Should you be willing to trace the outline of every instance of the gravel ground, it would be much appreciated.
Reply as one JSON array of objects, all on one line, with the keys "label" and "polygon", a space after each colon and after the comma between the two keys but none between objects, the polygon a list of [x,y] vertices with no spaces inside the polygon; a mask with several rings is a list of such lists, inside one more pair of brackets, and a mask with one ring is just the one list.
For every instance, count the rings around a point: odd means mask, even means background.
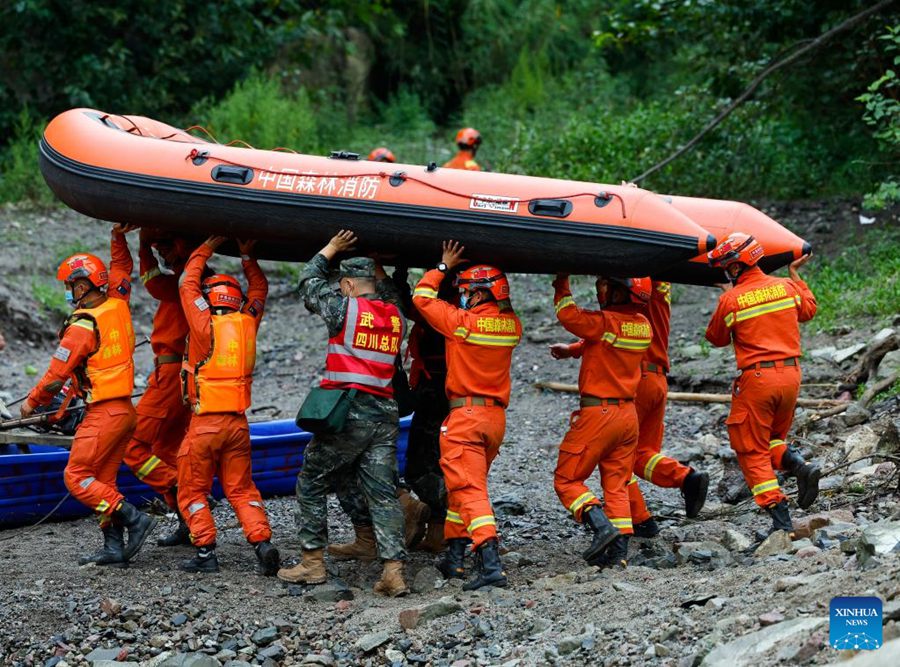
[{"label": "gravel ground", "polygon": [[[577,361],[553,361],[545,349],[550,342],[571,340],[552,317],[552,289],[544,276],[513,276],[511,292],[527,333],[515,356],[507,436],[490,478],[492,497],[497,503],[510,588],[468,593],[439,579],[429,555],[413,553],[408,571],[416,593],[404,599],[386,600],[370,592],[380,570],[379,565],[330,564],[340,584],[324,588],[288,586],[253,574],[254,558],[226,501],[216,509],[222,573],[210,576],[184,575],[175,566],[191,549],[166,550],[148,544],[127,571],[76,566],[77,555],[97,547],[98,532],[92,519],[0,531],[0,658],[5,664],[82,664],[104,660],[161,665],[265,664],[410,665],[661,664],[825,664],[845,655],[826,647],[828,604],[833,595],[879,595],[885,602],[885,639],[900,635],[900,559],[896,553],[868,553],[874,522],[900,541],[900,508],[895,465],[866,458],[827,476],[819,502],[807,513],[793,509],[796,523],[818,512],[817,533],[765,557],[748,555],[747,547],[769,520],[746,503],[724,504],[740,487],[723,422],[728,409],[724,405],[669,404],[665,451],[711,474],[710,498],[698,521],[685,520],[678,491],[641,485],[665,529],[656,540],[633,540],[629,569],[600,572],[580,560],[588,536],[569,519],[551,487],[557,448],[577,399],[571,395],[538,391],[531,385],[538,380],[576,381]],[[0,389],[8,399],[26,392],[53,350],[51,333],[60,321],[35,299],[53,286],[54,259],[83,246],[106,256],[104,227],[66,211],[36,213],[9,208],[0,210],[5,241],[0,250],[0,327],[9,345],[0,355]],[[300,306],[292,290],[297,267],[266,263],[271,282],[270,301],[260,336],[253,419],[292,416],[324,360],[325,327]],[[698,344],[717,297],[716,290],[675,286],[672,390],[727,391],[734,367],[732,355]],[[799,410],[797,430],[808,452],[828,467],[878,452],[897,453],[897,398],[874,404],[866,414],[817,420]],[[777,215],[826,250],[843,227],[855,223],[855,212],[847,202],[780,205]],[[804,382],[831,386],[807,388],[803,396],[830,396],[853,358],[838,364],[826,355],[804,361]],[[277,543],[286,558],[297,552],[291,497],[266,501]],[[804,341],[807,351],[868,341],[888,322],[866,322],[853,329],[811,335]],[[137,332],[148,332],[153,302],[137,287],[133,306]],[[328,509],[333,538],[347,537],[350,531],[335,502]],[[591,283],[584,278],[576,283],[576,299],[589,304]],[[137,353],[138,369],[150,368],[149,345]],[[728,643],[754,632],[744,653]],[[234,271],[234,260],[217,260],[217,268]],[[175,524],[170,516],[159,531]]]}]

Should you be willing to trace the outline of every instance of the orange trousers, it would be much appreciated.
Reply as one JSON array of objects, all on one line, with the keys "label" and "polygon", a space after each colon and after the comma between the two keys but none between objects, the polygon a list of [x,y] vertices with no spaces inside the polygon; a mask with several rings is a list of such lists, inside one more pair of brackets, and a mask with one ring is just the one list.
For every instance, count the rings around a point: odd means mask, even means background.
[{"label": "orange trousers", "polygon": [[254,544],[271,538],[271,531],[260,494],[252,479],[249,428],[245,415],[236,413],[193,415],[186,436],[178,453],[178,501],[179,509],[189,528],[192,541],[197,547],[215,544],[216,528],[207,502],[214,476],[218,476],[226,497],[233,508],[248,541]]},{"label": "orange trousers", "polygon": [[634,468],[634,475],[628,485],[629,498],[632,518],[635,523],[642,523],[651,517],[638,484],[638,477],[661,487],[670,488],[680,488],[691,469],[672,458],[660,454],[664,431],[664,418],[667,399],[668,384],[665,374],[661,372],[650,372],[645,369],[638,387],[635,404],[639,425],[639,433]]},{"label": "orange trousers", "polygon": [[774,471],[781,468],[781,461],[786,448],[785,440],[792,423],[801,380],[800,366],[779,366],[744,371],[739,378],[734,381],[731,411],[726,421],[731,447],[735,451],[739,465],[758,505],[762,507],[769,507],[786,498],[779,485]]},{"label": "orange trousers", "polygon": [[117,474],[122,462],[126,445],[135,427],[136,421],[135,411],[130,398],[119,398],[88,404],[83,420],[76,430],[64,475],[65,485],[74,498],[101,515],[101,525],[108,523],[113,513],[124,498],[117,488]]},{"label": "orange trousers", "polygon": [[497,537],[496,522],[488,495],[487,478],[490,467],[498,452],[505,433],[505,410],[499,406],[466,406],[451,410],[441,427],[440,434],[441,467],[444,475],[448,497],[448,507],[444,535],[446,539],[471,538],[473,550],[489,539]]},{"label": "orange trousers", "polygon": [[150,376],[147,387],[137,406],[137,424],[132,437],[125,450],[125,462],[138,478],[164,497],[169,506],[174,508],[175,500],[171,491],[177,480],[177,455],[191,419],[191,409],[184,404],[182,397],[179,363],[165,363],[156,367]]},{"label": "orange trousers", "polygon": [[638,421],[633,401],[617,404],[583,408],[571,414],[570,427],[561,444],[554,479],[555,491],[564,505],[580,523],[584,509],[593,505],[601,505],[599,500],[584,483],[595,469],[599,469],[607,518],[624,534],[633,534],[633,527],[626,484],[631,480],[638,435]]}]

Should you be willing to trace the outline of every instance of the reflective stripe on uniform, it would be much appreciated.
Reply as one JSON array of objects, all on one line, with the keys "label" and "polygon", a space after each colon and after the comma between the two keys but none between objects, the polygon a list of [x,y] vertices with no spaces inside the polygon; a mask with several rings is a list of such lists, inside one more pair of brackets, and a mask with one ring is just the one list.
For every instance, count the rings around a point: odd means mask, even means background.
[{"label": "reflective stripe on uniform", "polygon": [[454,331],[454,335],[465,339],[469,333],[468,329],[460,326]]},{"label": "reflective stripe on uniform", "polygon": [[188,514],[192,515],[206,506],[204,503],[192,503],[188,508]]},{"label": "reflective stripe on uniform", "polygon": [[466,339],[467,342],[478,345],[508,347],[515,347],[520,341],[520,336],[505,336],[489,334],[482,334],[470,333]]},{"label": "reflective stripe on uniform", "polygon": [[650,346],[651,338],[641,339],[627,338],[617,337],[613,343],[613,347],[622,349],[635,350],[645,350]]},{"label": "reflective stripe on uniform", "polygon": [[89,485],[95,481],[95,477],[87,477],[78,484],[84,489],[86,489]]},{"label": "reflective stripe on uniform", "polygon": [[799,297],[789,296],[775,301],[736,311],[735,313],[728,313],[724,319],[727,327],[731,327],[735,322],[739,322],[767,314],[801,306]]},{"label": "reflective stripe on uniform", "polygon": [[777,490],[780,488],[777,479],[772,479],[753,486],[751,490],[754,496],[760,495],[769,491]]},{"label": "reflective stripe on uniform", "polygon": [[413,293],[414,297],[418,296],[423,298],[436,299],[438,296],[438,292],[432,288],[426,287],[416,287]]},{"label": "reflective stripe on uniform", "polygon": [[83,319],[75,319],[71,324],[71,326],[77,326],[93,331],[95,326],[91,320]]},{"label": "reflective stripe on uniform", "polygon": [[459,514],[455,512],[447,510],[446,520],[450,522],[460,524],[464,524],[464,523]]},{"label": "reflective stripe on uniform", "polygon": [[632,519],[629,517],[625,518],[609,518],[610,522],[617,528],[621,530],[624,529],[633,528]]},{"label": "reflective stripe on uniform", "polygon": [[637,483],[640,479],[635,475],[633,473],[630,479],[626,484],[626,486],[631,485]]},{"label": "reflective stripe on uniform", "polygon": [[157,276],[161,275],[161,270],[157,267],[156,267],[139,276],[142,284],[145,284]]},{"label": "reflective stripe on uniform", "polygon": [[480,528],[487,526],[495,526],[496,522],[493,515],[485,515],[474,518],[467,528],[468,532],[471,533]]},{"label": "reflective stripe on uniform", "polygon": [[[357,348],[350,345],[344,346],[332,343],[327,346],[327,353],[349,356],[381,363],[388,363],[392,364],[396,355],[382,352]],[[351,353],[348,355],[348,349]]]},{"label": "reflective stripe on uniform", "polygon": [[110,508],[110,504],[105,499],[101,500],[95,508],[95,512],[101,513],[105,512]]},{"label": "reflective stripe on uniform", "polygon": [[154,470],[158,466],[161,461],[157,456],[153,455],[134,473],[138,479],[142,480]]},{"label": "reflective stripe on uniform", "polygon": [[558,313],[563,309],[569,306],[574,306],[576,305],[572,296],[568,295],[561,298],[555,305],[556,313]]},{"label": "reflective stripe on uniform", "polygon": [[262,502],[254,500],[253,501],[249,501],[248,505],[262,509],[264,509]]},{"label": "reflective stripe on uniform", "polygon": [[331,381],[338,382],[360,384],[379,387],[386,387],[392,384],[392,378],[378,378],[374,376],[366,375],[360,373],[329,371],[324,371],[324,378]]},{"label": "reflective stripe on uniform", "polygon": [[652,456],[645,465],[643,475],[644,479],[648,481],[652,481],[652,476],[656,466],[664,458],[664,455],[657,453]]},{"label": "reflective stripe on uniform", "polygon": [[780,439],[774,439],[770,441],[769,445],[769,449],[772,449],[779,446],[784,445],[786,444],[784,440]]},{"label": "reflective stripe on uniform", "polygon": [[597,500],[596,496],[592,492],[588,491],[576,498],[569,506],[569,511],[574,515],[588,502]]}]

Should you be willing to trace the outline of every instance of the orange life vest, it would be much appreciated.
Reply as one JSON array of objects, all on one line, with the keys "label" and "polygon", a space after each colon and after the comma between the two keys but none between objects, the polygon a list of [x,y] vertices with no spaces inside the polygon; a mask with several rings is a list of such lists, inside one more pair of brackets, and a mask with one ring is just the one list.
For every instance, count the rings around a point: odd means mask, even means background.
[{"label": "orange life vest", "polygon": [[107,298],[103,304],[92,308],[80,308],[75,310],[65,326],[82,326],[93,330],[98,341],[97,349],[88,357],[83,367],[76,372],[79,392],[88,404],[116,398],[131,397],[134,385],[134,371],[133,354],[135,342],[129,306],[123,299]]},{"label": "orange life vest", "polygon": [[396,306],[382,301],[356,297],[350,297],[348,303],[347,313],[342,330],[329,340],[325,374],[320,386],[327,389],[355,389],[378,396],[393,397],[392,379],[395,369],[395,363],[405,332],[405,322]]},{"label": "orange life vest", "polygon": [[185,398],[196,414],[215,413],[243,413],[251,404],[252,373],[254,368],[257,322],[252,316],[238,311],[227,314],[211,316],[211,348],[208,357],[192,367],[185,358],[182,368],[182,381]]}]

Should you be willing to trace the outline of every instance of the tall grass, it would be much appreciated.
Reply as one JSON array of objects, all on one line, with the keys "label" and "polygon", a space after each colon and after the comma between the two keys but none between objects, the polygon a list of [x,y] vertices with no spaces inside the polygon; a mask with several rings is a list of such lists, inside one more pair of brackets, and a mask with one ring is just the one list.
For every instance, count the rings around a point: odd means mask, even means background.
[{"label": "tall grass", "polygon": [[40,173],[38,159],[40,139],[43,131],[43,126],[35,122],[27,108],[22,108],[16,122],[12,140],[0,160],[0,202],[28,202],[41,206],[53,205],[55,198]]}]

